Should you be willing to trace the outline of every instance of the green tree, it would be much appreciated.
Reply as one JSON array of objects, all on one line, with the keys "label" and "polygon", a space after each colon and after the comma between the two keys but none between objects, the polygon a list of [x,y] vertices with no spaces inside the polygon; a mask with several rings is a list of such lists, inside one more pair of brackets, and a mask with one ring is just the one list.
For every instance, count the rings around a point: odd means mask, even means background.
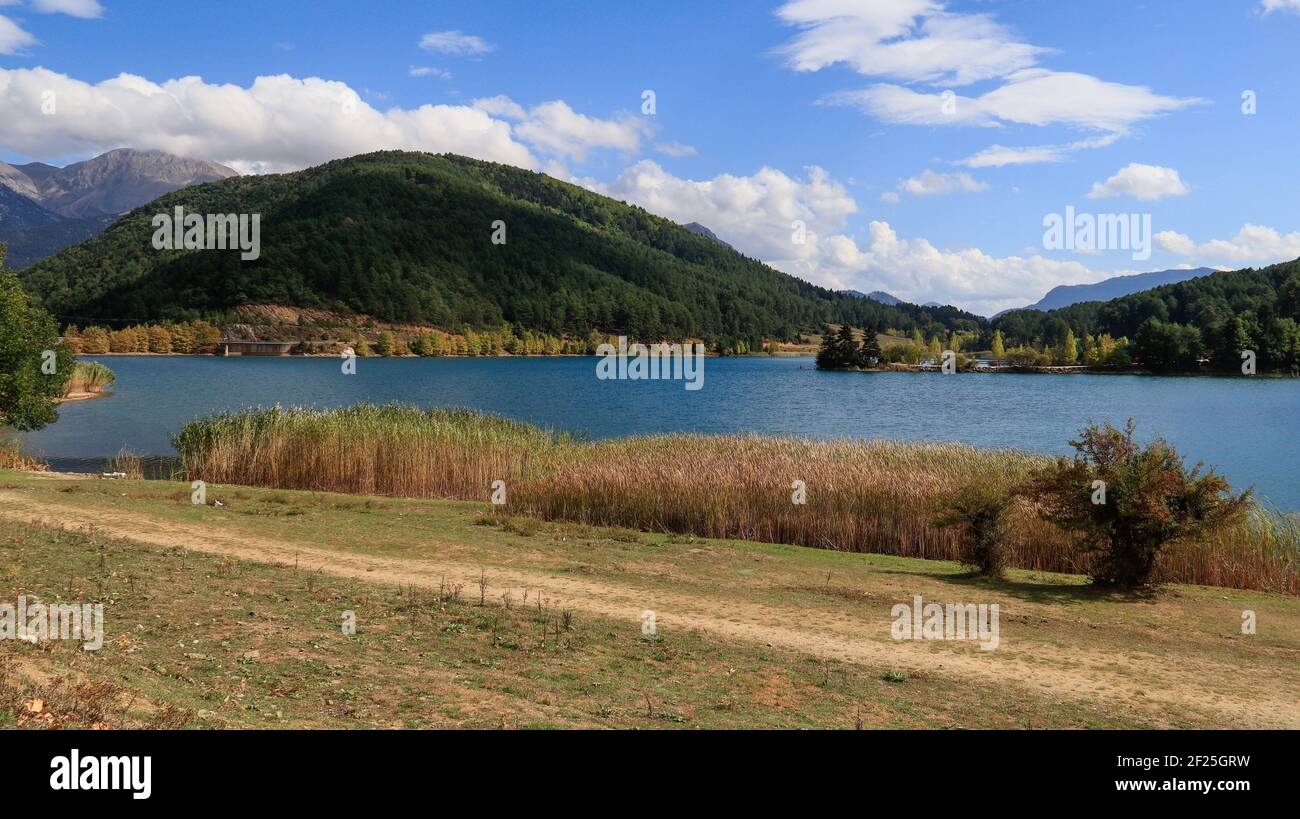
[{"label": "green tree", "polygon": [[396,343],[392,332],[385,330],[380,333],[376,341],[375,350],[378,355],[386,357],[393,355],[396,350]]},{"label": "green tree", "polygon": [[857,366],[866,367],[876,366],[883,358],[883,354],[879,344],[877,330],[875,324],[869,324],[864,331],[863,343],[857,354]]},{"label": "green tree", "polygon": [[936,527],[957,529],[962,537],[961,562],[982,575],[1000,578],[1004,573],[1009,556],[1003,542],[1005,518],[1013,499],[1010,492],[982,481],[963,486],[943,501],[939,513],[931,522]]},{"label": "green tree", "polygon": [[1073,459],[1062,458],[1033,477],[1023,492],[1037,502],[1040,515],[1066,531],[1081,533],[1080,549],[1092,558],[1090,571],[1096,584],[1124,587],[1143,586],[1152,580],[1160,552],[1170,546],[1208,535],[1242,518],[1250,506],[1249,491],[1234,496],[1227,481],[1212,470],[1202,474],[1199,466],[1189,469],[1171,445],[1159,438],[1143,448],[1134,439],[1134,425],[1131,418],[1125,430],[1092,424],[1083,429],[1078,439],[1070,442],[1076,453]]},{"label": "green tree", "polygon": [[1196,369],[1201,343],[1200,332],[1193,328],[1151,317],[1142,324],[1134,338],[1135,356],[1140,363],[1155,372],[1190,371]]},{"label": "green tree", "polygon": [[57,419],[56,403],[63,395],[74,366],[73,357],[61,341],[57,326],[52,317],[32,304],[16,275],[4,268],[7,245],[0,242],[0,425],[26,431],[38,429]]},{"label": "green tree", "polygon": [[1212,365],[1217,370],[1228,372],[1237,371],[1241,365],[1241,352],[1252,347],[1247,337],[1244,323],[1239,316],[1231,316],[1210,326],[1206,330],[1206,341]]},{"label": "green tree", "polygon": [[835,369],[841,367],[841,356],[838,344],[838,337],[828,325],[824,329],[816,359],[816,366],[820,369]]},{"label": "green tree", "polygon": [[858,360],[857,356],[858,346],[853,334],[853,326],[846,322],[841,324],[839,330],[832,333],[829,325],[823,334],[822,343],[817,358],[817,366],[822,369],[841,369],[858,365]]},{"label": "green tree", "polygon": [[1300,270],[1291,273],[1279,288],[1277,307],[1278,311],[1284,316],[1300,321]]},{"label": "green tree", "polygon": [[1063,363],[1067,365],[1071,365],[1077,362],[1078,356],[1078,349],[1077,340],[1071,328],[1067,333],[1061,345],[1061,358]]},{"label": "green tree", "polygon": [[854,336],[854,327],[846,321],[842,323],[838,332],[836,343],[841,367],[849,367],[856,366],[858,362],[858,344]]},{"label": "green tree", "polygon": [[1003,337],[1000,330],[996,330],[994,333],[991,348],[991,355],[994,360],[1005,360],[1006,354]]}]

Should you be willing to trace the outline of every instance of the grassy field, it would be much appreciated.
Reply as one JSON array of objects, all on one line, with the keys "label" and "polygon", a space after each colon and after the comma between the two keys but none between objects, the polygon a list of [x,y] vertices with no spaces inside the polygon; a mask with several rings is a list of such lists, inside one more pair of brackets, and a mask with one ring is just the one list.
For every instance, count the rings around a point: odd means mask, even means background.
[{"label": "grassy field", "polygon": [[[1034,471],[1050,463],[1048,457],[1014,450],[984,450],[962,444],[848,440],[823,441],[755,436],[662,435],[595,442],[572,441],[520,422],[469,412],[361,405],[328,411],[274,409],[216,416],[191,422],[175,439],[189,477],[212,482],[390,496],[489,500],[494,482],[501,481],[508,510],[553,519],[717,538],[735,538],[839,550],[952,560],[960,557],[960,533],[931,524],[943,503],[965,484],[1008,489],[1024,482]],[[1257,508],[1248,520],[1201,542],[1183,545],[1162,555],[1161,576],[1172,581],[1300,594],[1300,527],[1292,520]],[[1073,548],[1073,538],[1021,503],[1011,511],[1005,537],[1011,565],[1024,569],[1084,573],[1090,566]],[[795,481],[803,482],[804,503],[792,502]]]},{"label": "grassy field", "polygon": [[[1260,593],[1177,585],[1137,597],[1100,593],[1075,576],[1015,571],[1004,581],[977,580],[946,562],[600,527],[497,514],[484,502],[412,500],[211,485],[205,506],[192,505],[190,484],[86,479],[0,471],[0,603],[22,594],[49,602],[103,601],[106,645],[95,653],[70,643],[0,642],[0,726],[373,727],[1199,727],[1300,726],[1300,599]],[[890,638],[891,607],[916,595],[938,602],[998,603],[1002,608],[1001,646],[988,652],[967,641],[897,641]],[[1242,611],[1255,611],[1259,633],[1241,635]],[[356,635],[341,633],[344,611],[356,613]],[[645,611],[655,611],[656,634],[642,634]]]}]

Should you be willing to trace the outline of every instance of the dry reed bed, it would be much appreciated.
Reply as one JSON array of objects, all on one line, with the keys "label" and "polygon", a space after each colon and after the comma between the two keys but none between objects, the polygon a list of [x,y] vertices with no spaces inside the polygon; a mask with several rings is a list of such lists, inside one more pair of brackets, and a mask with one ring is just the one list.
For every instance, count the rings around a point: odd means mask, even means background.
[{"label": "dry reed bed", "polygon": [[[966,445],[883,441],[821,441],[753,436],[666,435],[597,442],[577,442],[522,423],[471,412],[364,406],[318,412],[276,409],[217,416],[191,423],[175,440],[188,476],[212,482],[365,494],[488,500],[494,480],[506,481],[508,511],[584,523],[721,538],[787,543],[826,549],[954,560],[959,556],[958,534],[929,524],[942,500],[964,483],[979,482],[1012,489],[1049,459],[1015,450],[981,450]],[[1249,521],[1208,541],[1172,549],[1163,557],[1162,576],[1170,581],[1300,593],[1300,534],[1294,521],[1257,508]],[[1005,539],[1013,566],[1032,570],[1087,572],[1087,561],[1071,548],[1071,536],[1038,517],[1023,500],[1010,514]],[[795,480],[805,482],[804,504],[793,500]]]},{"label": "dry reed bed", "polygon": [[526,472],[529,460],[562,440],[530,425],[460,410],[424,410],[396,405],[382,406],[360,405],[336,410],[320,411],[276,408],[212,416],[189,424],[172,441],[182,455],[185,472],[190,478],[212,482],[358,494],[484,500],[493,480],[517,483]]},{"label": "dry reed bed", "polygon": [[104,365],[97,362],[77,362],[65,386],[65,395],[70,395],[74,393],[98,393],[115,383],[116,377],[112,370]]}]

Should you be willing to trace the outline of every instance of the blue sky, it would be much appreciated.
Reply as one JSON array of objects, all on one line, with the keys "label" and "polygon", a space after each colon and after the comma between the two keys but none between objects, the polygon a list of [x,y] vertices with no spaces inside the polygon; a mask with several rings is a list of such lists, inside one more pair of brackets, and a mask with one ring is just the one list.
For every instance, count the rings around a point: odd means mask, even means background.
[{"label": "blue sky", "polygon": [[[822,285],[891,291],[909,300],[950,302],[984,313],[1037,300],[1051,286],[1175,266],[1241,267],[1300,257],[1299,144],[1300,0],[1164,0],[1140,3],[1045,0],[795,0],[789,3],[431,2],[308,2],[138,3],[121,0],[0,0],[0,160],[67,163],[116,147],[157,148],[223,162],[245,173],[289,170],[368,150],[395,147],[464,153],[544,171],[682,221],[701,221],[744,252]],[[1150,256],[1133,249],[1046,249],[1043,218],[1069,206],[1079,212],[1151,215]],[[655,93],[654,115],[642,113],[644,90]],[[1254,93],[1255,114],[1242,111],[1245,91]]]}]

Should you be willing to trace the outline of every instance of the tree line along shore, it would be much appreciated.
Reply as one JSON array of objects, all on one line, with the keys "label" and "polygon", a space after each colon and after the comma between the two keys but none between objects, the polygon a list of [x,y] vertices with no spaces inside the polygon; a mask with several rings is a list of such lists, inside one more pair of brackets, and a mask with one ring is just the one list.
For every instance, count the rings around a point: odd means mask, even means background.
[{"label": "tree line along shore", "polygon": [[[104,326],[68,327],[63,334],[63,345],[75,355],[151,354],[156,355],[221,355],[226,344],[270,340],[288,343],[288,355],[337,355],[348,348],[361,357],[377,356],[464,357],[511,355],[594,355],[602,343],[617,343],[617,337],[593,332],[582,338],[562,337],[506,326],[493,330],[465,329],[458,333],[426,328],[413,330],[363,326],[318,328],[237,325],[225,328],[203,321],[158,324],[140,324],[113,330]],[[730,349],[733,353],[749,352],[741,342]]]},{"label": "tree line along shore", "polygon": [[1035,343],[1007,346],[1000,330],[993,331],[990,347],[980,350],[981,334],[974,332],[953,332],[945,339],[933,334],[928,342],[918,330],[909,338],[898,338],[895,331],[878,332],[871,326],[859,331],[848,323],[825,328],[816,355],[818,369],[832,370],[936,371],[942,369],[946,359],[953,372],[987,372],[1185,374],[1252,375],[1263,372],[1279,375],[1300,376],[1298,371],[1280,368],[1270,371],[1260,370],[1256,353],[1242,346],[1235,355],[1223,351],[1211,357],[1170,355],[1168,341],[1162,329],[1152,324],[1144,325],[1136,338],[1113,338],[1108,334],[1076,336],[1068,328],[1059,344]]}]

